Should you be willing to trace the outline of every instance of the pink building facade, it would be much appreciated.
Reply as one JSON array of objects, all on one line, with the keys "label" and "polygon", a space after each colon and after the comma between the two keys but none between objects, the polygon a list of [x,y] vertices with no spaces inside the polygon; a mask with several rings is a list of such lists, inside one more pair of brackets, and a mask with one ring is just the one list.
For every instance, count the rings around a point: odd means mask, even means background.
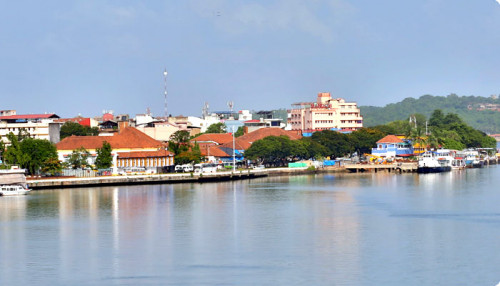
[{"label": "pink building facade", "polygon": [[291,130],[299,130],[303,132],[310,132],[326,130],[353,131],[357,130],[363,127],[363,118],[360,113],[360,111],[355,102],[347,102],[341,98],[333,99],[329,93],[319,93],[316,102],[305,102],[293,104],[288,117],[288,123],[291,127]]}]

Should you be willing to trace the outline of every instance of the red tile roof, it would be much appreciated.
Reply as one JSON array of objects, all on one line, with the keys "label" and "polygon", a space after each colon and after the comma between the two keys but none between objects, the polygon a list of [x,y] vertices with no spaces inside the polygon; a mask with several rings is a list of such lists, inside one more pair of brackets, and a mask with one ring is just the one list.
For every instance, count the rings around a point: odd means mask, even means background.
[{"label": "red tile roof", "polygon": [[171,152],[166,150],[159,150],[157,151],[150,151],[130,152],[119,152],[118,154],[118,158],[146,158],[161,157],[165,157],[174,156],[174,153]]},{"label": "red tile roof", "polygon": [[215,142],[220,145],[232,141],[232,134],[230,133],[207,133],[199,136],[191,140],[192,143],[197,142]]},{"label": "red tile roof", "polygon": [[207,149],[201,149],[201,152],[202,156],[206,156],[223,157],[229,157],[230,155],[223,151],[223,150],[216,146],[212,146]]},{"label": "red tile roof", "polygon": [[7,120],[12,119],[10,120],[21,119],[33,119],[52,118],[58,118],[60,117],[55,114],[29,114],[25,115],[16,115],[4,116],[0,116],[0,120]]},{"label": "red tile roof", "polygon": [[[253,142],[264,138],[270,136],[281,136],[283,135],[288,137],[292,140],[299,140],[302,136],[293,131],[287,131],[280,128],[261,128],[254,131],[241,136],[236,138],[235,145],[235,150],[245,150],[249,148]],[[222,145],[223,147],[227,147],[232,148],[233,146],[232,142],[229,142]]]},{"label": "red tile roof", "polygon": [[58,143],[56,145],[57,150],[74,150],[83,147],[86,149],[94,149],[101,148],[104,141],[106,141],[111,145],[112,149],[116,149],[129,148],[133,149],[148,148],[161,148],[162,143],[150,137],[144,133],[132,127],[127,127],[119,133],[112,136],[71,136],[64,139]]},{"label": "red tile roof", "polygon": [[396,136],[394,135],[388,135],[378,141],[376,142],[379,143],[403,143],[405,142]]}]

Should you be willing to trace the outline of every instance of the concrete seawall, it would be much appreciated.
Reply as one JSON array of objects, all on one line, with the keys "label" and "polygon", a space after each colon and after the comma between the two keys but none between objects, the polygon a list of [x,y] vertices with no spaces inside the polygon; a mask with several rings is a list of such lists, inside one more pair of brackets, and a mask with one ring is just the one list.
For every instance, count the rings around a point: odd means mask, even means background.
[{"label": "concrete seawall", "polygon": [[98,186],[132,185],[137,184],[159,184],[186,183],[190,182],[194,183],[213,182],[249,179],[269,176],[290,175],[310,174],[337,171],[344,171],[340,168],[313,170],[307,170],[307,168],[271,168],[273,169],[251,170],[245,170],[233,172],[229,171],[213,173],[192,174],[190,173],[168,174],[135,175],[125,176],[107,176],[87,178],[64,178],[27,180],[30,189],[67,188]]}]

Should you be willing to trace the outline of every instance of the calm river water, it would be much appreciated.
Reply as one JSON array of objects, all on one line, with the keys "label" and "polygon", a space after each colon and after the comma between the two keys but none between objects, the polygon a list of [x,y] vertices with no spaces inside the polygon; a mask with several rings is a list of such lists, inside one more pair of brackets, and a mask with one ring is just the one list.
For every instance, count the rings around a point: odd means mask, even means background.
[{"label": "calm river water", "polygon": [[36,191],[25,197],[0,197],[0,285],[298,285],[496,285],[500,280],[500,165],[487,168],[440,174],[347,174],[276,177],[236,182],[69,189]]}]

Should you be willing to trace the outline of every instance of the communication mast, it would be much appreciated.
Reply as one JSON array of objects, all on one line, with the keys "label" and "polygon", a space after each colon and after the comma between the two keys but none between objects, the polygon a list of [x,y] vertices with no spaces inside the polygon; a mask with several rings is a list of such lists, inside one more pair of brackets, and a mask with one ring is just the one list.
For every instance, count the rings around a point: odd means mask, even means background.
[{"label": "communication mast", "polygon": [[203,118],[206,118],[209,114],[209,103],[207,102],[205,102],[204,107],[202,109],[202,114]]},{"label": "communication mast", "polygon": [[167,74],[166,68],[163,73],[164,77],[164,116],[166,120],[168,118],[167,105]]},{"label": "communication mast", "polygon": [[229,117],[232,117],[233,112],[233,108],[234,104],[233,101],[228,101],[227,103],[227,107],[228,106],[230,110],[230,114]]}]

